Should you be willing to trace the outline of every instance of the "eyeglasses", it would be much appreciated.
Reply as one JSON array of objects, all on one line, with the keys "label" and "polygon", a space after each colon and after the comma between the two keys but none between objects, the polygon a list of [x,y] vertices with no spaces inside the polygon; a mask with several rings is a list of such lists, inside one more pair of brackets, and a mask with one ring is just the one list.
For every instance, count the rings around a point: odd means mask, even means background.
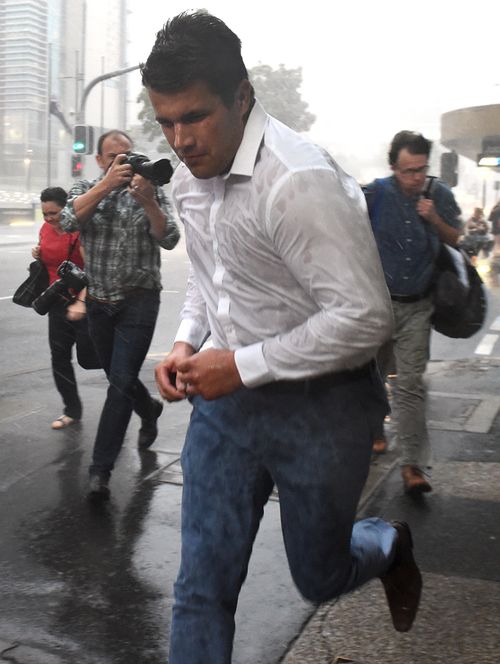
[{"label": "eyeglasses", "polygon": [[404,176],[408,176],[408,177],[420,174],[425,173],[429,170],[429,165],[425,165],[417,168],[413,168],[401,169],[398,167],[396,167],[399,172]]}]

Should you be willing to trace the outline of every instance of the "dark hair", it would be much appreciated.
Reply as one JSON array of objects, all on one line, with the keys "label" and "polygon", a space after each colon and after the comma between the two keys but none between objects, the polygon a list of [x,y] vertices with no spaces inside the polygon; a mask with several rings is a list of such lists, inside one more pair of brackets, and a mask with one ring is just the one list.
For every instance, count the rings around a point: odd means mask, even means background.
[{"label": "dark hair", "polygon": [[40,202],[54,202],[62,208],[66,205],[67,199],[67,192],[63,188],[59,187],[49,187],[41,191],[40,198]]},{"label": "dark hair", "polygon": [[388,155],[390,165],[394,166],[397,162],[399,154],[402,149],[407,149],[410,154],[415,155],[425,155],[429,157],[432,145],[432,142],[419,133],[406,130],[404,130],[397,133],[394,137],[391,143]]},{"label": "dark hair", "polygon": [[131,145],[133,145],[133,141],[127,133],[121,130],[114,129],[106,132],[99,137],[97,144],[97,154],[102,156],[102,146],[106,138],[113,136],[121,136],[130,142]]},{"label": "dark hair", "polygon": [[146,63],[140,65],[143,85],[159,93],[176,93],[199,81],[206,83],[211,92],[219,96],[228,108],[233,104],[238,87],[242,80],[248,79],[248,73],[241,55],[241,42],[237,35],[230,30],[223,21],[205,11],[200,10],[193,12],[183,12],[169,20],[157,34],[155,43]]}]

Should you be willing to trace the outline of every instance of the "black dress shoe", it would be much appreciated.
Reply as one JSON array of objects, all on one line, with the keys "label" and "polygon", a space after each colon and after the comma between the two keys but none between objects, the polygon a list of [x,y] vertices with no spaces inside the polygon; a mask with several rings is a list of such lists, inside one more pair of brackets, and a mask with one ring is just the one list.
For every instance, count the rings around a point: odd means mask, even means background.
[{"label": "black dress shoe", "polygon": [[397,521],[392,523],[398,534],[394,560],[389,570],[380,577],[384,587],[394,627],[397,631],[405,632],[410,630],[418,610],[422,586],[422,578],[413,555],[413,545],[411,533],[409,527],[406,523]]},{"label": "black dress shoe", "polygon": [[147,419],[142,419],[142,425],[139,431],[138,446],[141,449],[148,449],[156,439],[158,434],[158,430],[157,421],[161,414],[163,409],[163,403],[153,398],[153,409],[154,413],[152,417]]},{"label": "black dress shoe", "polygon": [[97,501],[108,500],[110,495],[110,491],[108,486],[109,482],[109,478],[107,478],[102,475],[96,474],[91,474],[89,477],[88,492],[88,496],[89,500]]}]

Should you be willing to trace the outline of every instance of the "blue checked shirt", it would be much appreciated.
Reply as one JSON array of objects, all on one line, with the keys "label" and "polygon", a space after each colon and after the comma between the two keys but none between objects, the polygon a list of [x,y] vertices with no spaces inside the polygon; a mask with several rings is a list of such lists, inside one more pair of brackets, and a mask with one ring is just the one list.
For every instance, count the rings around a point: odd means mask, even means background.
[{"label": "blue checked shirt", "polygon": [[139,288],[161,291],[160,256],[160,246],[168,250],[173,249],[179,240],[180,234],[169,201],[161,188],[157,188],[157,201],[166,216],[166,230],[164,238],[158,242],[151,232],[148,219],[141,205],[137,203],[127,191],[126,187],[114,190],[99,203],[92,217],[80,225],[75,213],[73,204],[75,198],[87,192],[98,180],[89,181],[83,180],[78,182],[71,188],[67,203],[61,214],[61,226],[65,232],[80,230],[80,241],[85,253],[85,270],[89,279],[88,294],[96,298],[113,301],[123,299],[129,291]]},{"label": "blue checked shirt", "polygon": [[[388,288],[391,294],[408,296],[425,293],[429,289],[434,273],[434,265],[440,246],[440,242],[437,232],[431,224],[424,221],[418,214],[416,208],[418,197],[407,197],[401,191],[394,176],[376,180],[363,188],[366,198],[371,222],[378,248]],[[440,181],[434,181],[431,194],[437,213],[445,223],[457,229],[461,227],[461,211],[450,189]]]}]

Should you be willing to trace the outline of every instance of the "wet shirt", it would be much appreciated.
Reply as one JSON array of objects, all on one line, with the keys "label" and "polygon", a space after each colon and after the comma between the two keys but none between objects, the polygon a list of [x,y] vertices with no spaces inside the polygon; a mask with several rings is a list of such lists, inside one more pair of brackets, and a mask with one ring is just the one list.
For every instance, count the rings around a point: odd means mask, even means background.
[{"label": "wet shirt", "polygon": [[114,190],[99,203],[92,217],[80,225],[75,214],[73,204],[75,198],[87,192],[99,180],[89,181],[84,180],[76,183],[70,190],[68,203],[61,213],[61,227],[66,231],[81,230],[80,236],[85,255],[85,269],[89,279],[88,293],[94,297],[111,301],[123,299],[129,291],[139,288],[161,291],[161,264],[159,246],[169,250],[175,247],[179,239],[179,230],[169,202],[162,190],[157,188],[157,201],[166,216],[166,234],[160,242],[151,234],[149,221],[143,209],[124,188]]},{"label": "wet shirt", "polygon": [[50,224],[45,222],[40,229],[39,239],[40,253],[40,259],[44,264],[47,269],[49,276],[49,285],[58,279],[57,269],[64,261],[69,259],[79,267],[83,269],[83,260],[80,251],[79,232],[63,233],[59,232]]},{"label": "wet shirt", "polygon": [[357,367],[369,361],[391,333],[390,303],[361,188],[325,152],[265,113],[257,101],[248,119],[243,138],[229,173],[208,179],[196,179],[182,163],[173,177],[173,199],[185,228],[186,243],[191,263],[187,295],[176,340],[188,342],[197,350],[210,331],[215,348],[235,349],[235,360],[243,383],[250,387],[281,379],[299,379]]},{"label": "wet shirt", "polygon": [[[434,226],[420,217],[417,212],[416,207],[419,196],[407,197],[401,192],[395,177],[379,179],[364,187],[374,234],[380,254],[387,285],[392,295],[419,295],[425,293],[429,288],[433,277],[435,260],[439,250],[440,240]],[[450,189],[444,183],[434,180],[431,194],[437,213],[444,222],[457,229],[461,227],[461,212]]]}]

